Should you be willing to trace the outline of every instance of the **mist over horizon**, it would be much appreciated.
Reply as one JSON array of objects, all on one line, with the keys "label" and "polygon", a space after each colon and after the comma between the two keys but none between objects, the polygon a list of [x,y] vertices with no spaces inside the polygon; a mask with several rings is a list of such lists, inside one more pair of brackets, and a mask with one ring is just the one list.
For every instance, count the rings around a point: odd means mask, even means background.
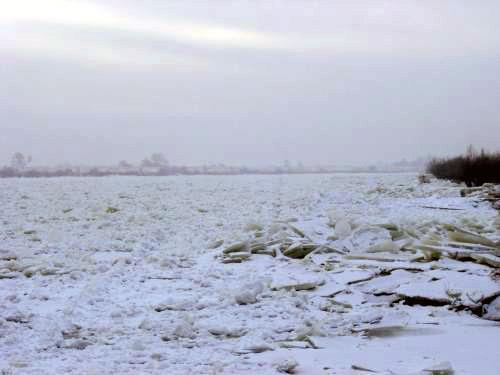
[{"label": "mist over horizon", "polygon": [[211,2],[109,1],[23,0],[4,5],[0,20],[0,79],[4,89],[0,91],[0,165],[8,164],[13,153],[20,152],[32,156],[35,165],[73,164],[108,165],[124,160],[137,163],[152,152],[162,152],[173,165],[225,164],[233,165],[275,165],[287,160],[312,165],[365,165],[431,156],[449,156],[462,153],[469,144],[495,152],[500,146],[500,27],[497,21],[500,3],[491,0],[476,4],[465,1],[423,2],[270,2]]}]

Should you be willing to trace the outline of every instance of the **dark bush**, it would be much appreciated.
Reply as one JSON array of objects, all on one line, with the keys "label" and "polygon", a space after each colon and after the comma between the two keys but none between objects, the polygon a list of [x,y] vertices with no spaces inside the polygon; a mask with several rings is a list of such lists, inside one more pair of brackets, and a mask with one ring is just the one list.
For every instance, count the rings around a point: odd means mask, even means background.
[{"label": "dark bush", "polygon": [[438,178],[451,180],[457,182],[465,182],[467,186],[480,186],[485,183],[489,182],[494,183],[500,183],[500,152],[492,153],[488,153],[483,150],[479,153],[475,152],[473,148],[469,147],[468,152],[464,155],[452,158],[435,158],[430,161],[427,166],[427,172],[432,174]]}]

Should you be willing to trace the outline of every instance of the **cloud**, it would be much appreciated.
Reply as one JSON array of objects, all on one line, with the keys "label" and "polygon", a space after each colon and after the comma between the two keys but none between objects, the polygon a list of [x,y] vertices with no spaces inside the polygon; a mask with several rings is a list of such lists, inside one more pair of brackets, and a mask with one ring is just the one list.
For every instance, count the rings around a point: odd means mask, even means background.
[{"label": "cloud", "polygon": [[[481,24],[481,14],[464,13],[464,7],[456,7],[456,11],[450,15],[447,8],[432,7],[422,3],[404,2],[381,2],[377,4],[363,3],[344,4],[336,2],[325,6],[325,14],[304,15],[300,19],[302,9],[292,9],[293,17],[280,16],[280,8],[276,7],[274,12],[263,12],[265,29],[256,25],[243,27],[231,25],[218,21],[195,20],[163,12],[159,14],[143,14],[134,9],[135,4],[124,1],[119,8],[91,2],[60,0],[16,0],[5,5],[0,16],[0,25],[9,26],[18,35],[14,48],[27,49],[56,56],[88,60],[90,55],[96,62],[138,65],[158,65],[159,61],[175,61],[176,57],[167,55],[161,50],[154,51],[127,45],[127,38],[141,37],[189,46],[195,51],[200,48],[220,50],[261,50],[268,54],[292,53],[307,54],[329,57],[354,55],[423,57],[458,56],[469,53],[490,53],[499,40],[486,24]],[[85,32],[89,33],[99,31],[99,40],[84,41],[85,57],[76,47],[85,37]],[[182,66],[201,66],[198,57],[177,57]],[[120,43],[113,41],[109,36],[120,32],[124,37]],[[244,5],[242,12],[233,18],[241,20],[246,18]],[[64,31],[51,34],[51,28]],[[71,33],[78,29],[80,34]],[[274,14],[276,19],[268,17]]]},{"label": "cloud", "polygon": [[[254,49],[278,48],[285,45],[286,41],[280,37],[254,31],[206,24],[157,19],[148,17],[142,18],[104,6],[86,2],[59,0],[20,0],[6,5],[0,15],[0,26],[3,30],[3,52],[8,51],[12,54],[30,58],[39,56],[60,59],[66,59],[81,64],[121,66],[131,69],[157,67],[199,70],[209,68],[209,61],[198,55],[168,51],[164,47],[148,48],[147,43],[137,44],[137,38],[147,41],[151,40],[205,47]],[[116,42],[115,35],[120,35],[120,41]]]},{"label": "cloud", "polygon": [[286,42],[285,38],[260,32],[222,26],[171,20],[162,20],[151,18],[142,18],[125,13],[121,13],[115,9],[91,3],[62,0],[19,0],[5,6],[0,17],[0,23],[15,23],[20,24],[25,23],[44,23],[49,25],[80,26],[92,28],[99,28],[110,31],[114,30],[159,37],[198,44],[207,44],[217,46],[229,46],[245,48],[276,48]]},{"label": "cloud", "polygon": [[123,43],[118,44],[104,39],[97,40],[83,36],[78,37],[64,33],[56,35],[48,30],[41,32],[39,30],[22,29],[14,31],[8,39],[6,31],[4,35],[3,51],[28,59],[43,57],[51,59],[71,61],[80,65],[118,67],[125,67],[130,70],[141,70],[155,68],[185,70],[205,70],[209,68],[209,62],[202,59],[180,54]]}]

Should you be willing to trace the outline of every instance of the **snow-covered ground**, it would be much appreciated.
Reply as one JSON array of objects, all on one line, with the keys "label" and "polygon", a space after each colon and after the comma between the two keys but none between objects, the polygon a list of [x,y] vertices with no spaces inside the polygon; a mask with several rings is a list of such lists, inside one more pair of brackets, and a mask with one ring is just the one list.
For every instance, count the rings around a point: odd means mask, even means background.
[{"label": "snow-covered ground", "polygon": [[364,374],[368,369],[383,374],[437,374],[440,366],[443,374],[500,375],[500,324],[492,319],[500,318],[498,257],[499,223],[496,211],[473,195],[462,199],[459,185],[437,181],[421,185],[414,174],[320,175],[143,178],[134,177],[33,179],[0,179],[0,370],[2,374],[187,374],[191,373],[272,374],[281,371],[302,374]]}]

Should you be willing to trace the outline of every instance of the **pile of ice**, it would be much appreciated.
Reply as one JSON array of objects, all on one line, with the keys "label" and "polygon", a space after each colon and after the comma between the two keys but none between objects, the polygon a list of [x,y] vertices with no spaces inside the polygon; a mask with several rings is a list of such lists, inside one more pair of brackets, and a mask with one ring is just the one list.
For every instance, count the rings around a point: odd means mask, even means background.
[{"label": "pile of ice", "polygon": [[[486,320],[500,321],[500,214],[493,222],[486,224],[467,218],[461,220],[462,227],[433,220],[422,223],[379,223],[370,225],[331,211],[328,224],[332,231],[330,235],[302,229],[296,219],[275,222],[268,226],[252,223],[245,226],[246,238],[224,247],[224,240],[215,241],[208,247],[218,252],[217,258],[224,264],[250,263],[260,257],[271,257],[278,265],[266,286],[270,292],[291,291],[303,296],[304,309],[315,309],[334,314],[300,329],[294,329],[286,340],[269,343],[268,350],[277,344],[282,348],[320,348],[316,337],[327,336],[361,335],[367,337],[389,337],[426,331],[421,326],[447,324],[440,318],[447,310],[451,316],[464,312]],[[242,305],[256,303],[263,289],[262,285],[248,288],[235,298]],[[446,363],[428,367],[421,373],[454,374],[451,364]]]},{"label": "pile of ice", "polygon": [[[294,259],[310,259],[320,254],[335,254],[331,259],[344,260],[368,260],[382,262],[394,262],[423,263],[446,257],[457,260],[474,261],[495,268],[500,268],[500,241],[496,238],[488,238],[485,234],[498,232],[500,227],[500,214],[489,228],[473,221],[463,220],[468,229],[460,228],[454,225],[432,221],[413,226],[384,223],[372,225],[358,225],[344,218],[338,220],[331,214],[329,224],[334,230],[334,234],[321,241],[314,240],[294,224],[296,219],[272,223],[267,229],[256,223],[248,224],[245,229],[250,233],[245,240],[233,243],[223,249],[219,257],[223,263],[240,263],[250,259],[252,255],[266,255],[274,257],[286,257]],[[209,249],[219,248],[225,243],[222,239],[209,244]]]}]

